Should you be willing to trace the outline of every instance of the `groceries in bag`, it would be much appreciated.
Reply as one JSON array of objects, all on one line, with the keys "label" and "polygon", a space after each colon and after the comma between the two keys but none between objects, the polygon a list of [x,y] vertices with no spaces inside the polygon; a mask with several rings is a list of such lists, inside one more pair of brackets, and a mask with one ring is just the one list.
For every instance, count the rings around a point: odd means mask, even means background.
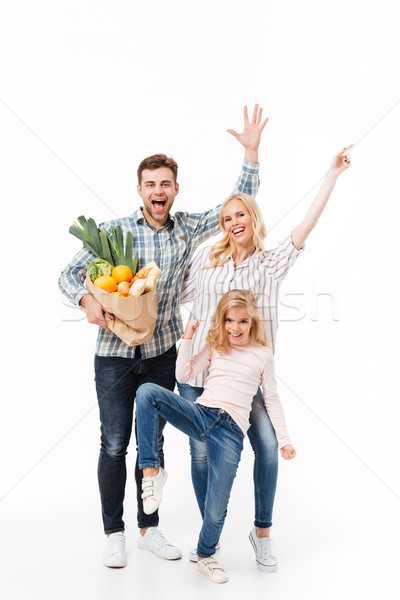
[{"label": "groceries in bag", "polygon": [[98,258],[87,264],[87,273],[84,287],[100,302],[105,311],[114,314],[114,319],[106,319],[108,328],[127,344],[134,346],[149,340],[153,334],[157,318],[156,282],[162,272],[152,260],[136,273],[139,258],[137,252],[133,257],[133,237],[131,232],[127,232],[124,245],[121,226],[111,227],[111,234],[104,229],[99,230],[94,220],[82,216],[77,219],[81,226],[75,224],[69,229],[70,233],[82,241],[83,245]]}]

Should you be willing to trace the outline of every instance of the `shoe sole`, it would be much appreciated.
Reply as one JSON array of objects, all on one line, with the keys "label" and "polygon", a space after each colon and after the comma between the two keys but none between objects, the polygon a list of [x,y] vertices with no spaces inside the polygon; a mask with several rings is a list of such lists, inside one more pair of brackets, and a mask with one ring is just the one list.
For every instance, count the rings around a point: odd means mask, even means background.
[{"label": "shoe sole", "polygon": [[123,563],[118,564],[114,564],[108,563],[104,560],[103,559],[103,563],[106,567],[111,568],[123,568],[127,565],[127,561],[126,561],[122,564]]},{"label": "shoe sole", "polygon": [[278,565],[268,566],[261,563],[256,560],[257,568],[262,571],[267,572],[276,572],[278,569]]},{"label": "shoe sole", "polygon": [[[273,565],[265,565],[256,559],[256,564],[258,569],[265,572],[276,572],[278,569],[278,564],[276,563]],[[249,535],[249,539],[255,553],[257,556],[257,549],[252,537],[251,532]]]}]

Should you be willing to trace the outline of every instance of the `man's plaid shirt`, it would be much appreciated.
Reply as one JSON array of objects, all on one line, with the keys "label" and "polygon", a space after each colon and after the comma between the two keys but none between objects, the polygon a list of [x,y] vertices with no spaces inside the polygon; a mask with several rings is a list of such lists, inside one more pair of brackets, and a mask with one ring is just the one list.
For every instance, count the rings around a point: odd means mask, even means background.
[{"label": "man's plaid shirt", "polygon": [[[218,233],[220,205],[213,209],[202,213],[178,212],[170,216],[164,226],[157,230],[146,221],[140,208],[127,217],[99,224],[109,232],[112,225],[120,225],[125,240],[126,231],[132,231],[134,242],[134,254],[137,250],[139,255],[138,270],[153,259],[162,271],[157,281],[157,293],[158,313],[156,327],[152,338],[140,346],[142,359],[145,359],[161,355],[175,343],[183,333],[183,329],[180,311],[180,292],[186,269],[197,247],[203,242]],[[87,291],[83,284],[86,274],[86,264],[97,258],[83,247],[59,276],[59,286],[63,294],[75,305],[79,305],[80,300]],[[127,345],[115,335],[100,326],[95,353],[100,356],[133,358],[135,354],[135,347]],[[256,196],[259,187],[258,164],[244,160],[241,172],[234,190]]]}]

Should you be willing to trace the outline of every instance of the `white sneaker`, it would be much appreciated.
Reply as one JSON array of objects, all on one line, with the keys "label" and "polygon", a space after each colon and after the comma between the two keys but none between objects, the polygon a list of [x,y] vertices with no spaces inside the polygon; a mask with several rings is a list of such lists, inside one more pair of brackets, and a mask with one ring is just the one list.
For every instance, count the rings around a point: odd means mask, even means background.
[{"label": "white sneaker", "polygon": [[125,536],[123,532],[118,532],[110,534],[107,538],[105,549],[104,548],[103,561],[104,565],[108,567],[117,568],[125,567],[127,564],[127,560],[125,550]]},{"label": "white sneaker", "polygon": [[149,527],[143,536],[139,535],[137,547],[152,552],[158,557],[169,560],[175,560],[182,557],[182,553],[180,549],[172,545],[163,535],[158,529],[157,527]]},{"label": "white sneaker", "polygon": [[157,475],[152,477],[148,476],[142,478],[142,490],[143,510],[147,515],[154,513],[158,508],[161,502],[162,496],[162,490],[166,481],[168,476],[166,471],[161,467],[159,467],[159,471]]},{"label": "white sneaker", "polygon": [[[198,559],[197,548],[196,548],[189,552],[189,560],[192,562],[197,562]],[[216,551],[217,553],[220,549],[220,547],[221,545],[219,541],[218,544],[216,546]]]},{"label": "white sneaker", "polygon": [[229,579],[226,573],[222,567],[218,563],[215,557],[212,556],[201,559],[197,562],[198,570],[203,574],[211,581],[215,583],[226,583]]},{"label": "white sneaker", "polygon": [[249,535],[250,541],[254,549],[256,556],[256,561],[258,569],[268,572],[275,572],[278,567],[277,560],[275,554],[274,544],[272,539],[268,537],[263,537],[261,538],[257,537],[255,528],[254,526]]}]

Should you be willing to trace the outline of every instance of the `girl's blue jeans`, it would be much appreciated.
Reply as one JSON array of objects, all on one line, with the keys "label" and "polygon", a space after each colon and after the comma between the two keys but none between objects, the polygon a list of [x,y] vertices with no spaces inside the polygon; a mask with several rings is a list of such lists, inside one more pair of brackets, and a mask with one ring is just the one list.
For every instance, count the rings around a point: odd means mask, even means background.
[{"label": "girl's blue jeans", "polygon": [[[255,515],[254,526],[262,528],[269,528],[272,524],[272,515],[277,482],[278,466],[278,447],[275,433],[266,410],[262,393],[260,389],[254,398],[250,415],[250,427],[247,434],[255,455],[253,472],[255,501]],[[190,438],[191,466],[191,471],[193,486],[200,511],[203,518],[207,486],[208,468],[207,463],[208,457],[207,446],[204,441],[194,438]],[[178,383],[178,388],[180,395],[194,403],[203,392],[203,388]]]},{"label": "girl's blue jeans", "polygon": [[166,389],[151,383],[145,383],[138,389],[136,397],[137,427],[139,458],[139,468],[160,467],[159,450],[159,417],[170,423],[193,439],[205,444],[208,458],[207,469],[208,482],[205,494],[203,512],[203,522],[198,541],[197,552],[200,557],[208,557],[215,553],[225,519],[231,490],[239,462],[243,445],[243,432],[229,414],[220,409],[206,407],[192,402]]}]

